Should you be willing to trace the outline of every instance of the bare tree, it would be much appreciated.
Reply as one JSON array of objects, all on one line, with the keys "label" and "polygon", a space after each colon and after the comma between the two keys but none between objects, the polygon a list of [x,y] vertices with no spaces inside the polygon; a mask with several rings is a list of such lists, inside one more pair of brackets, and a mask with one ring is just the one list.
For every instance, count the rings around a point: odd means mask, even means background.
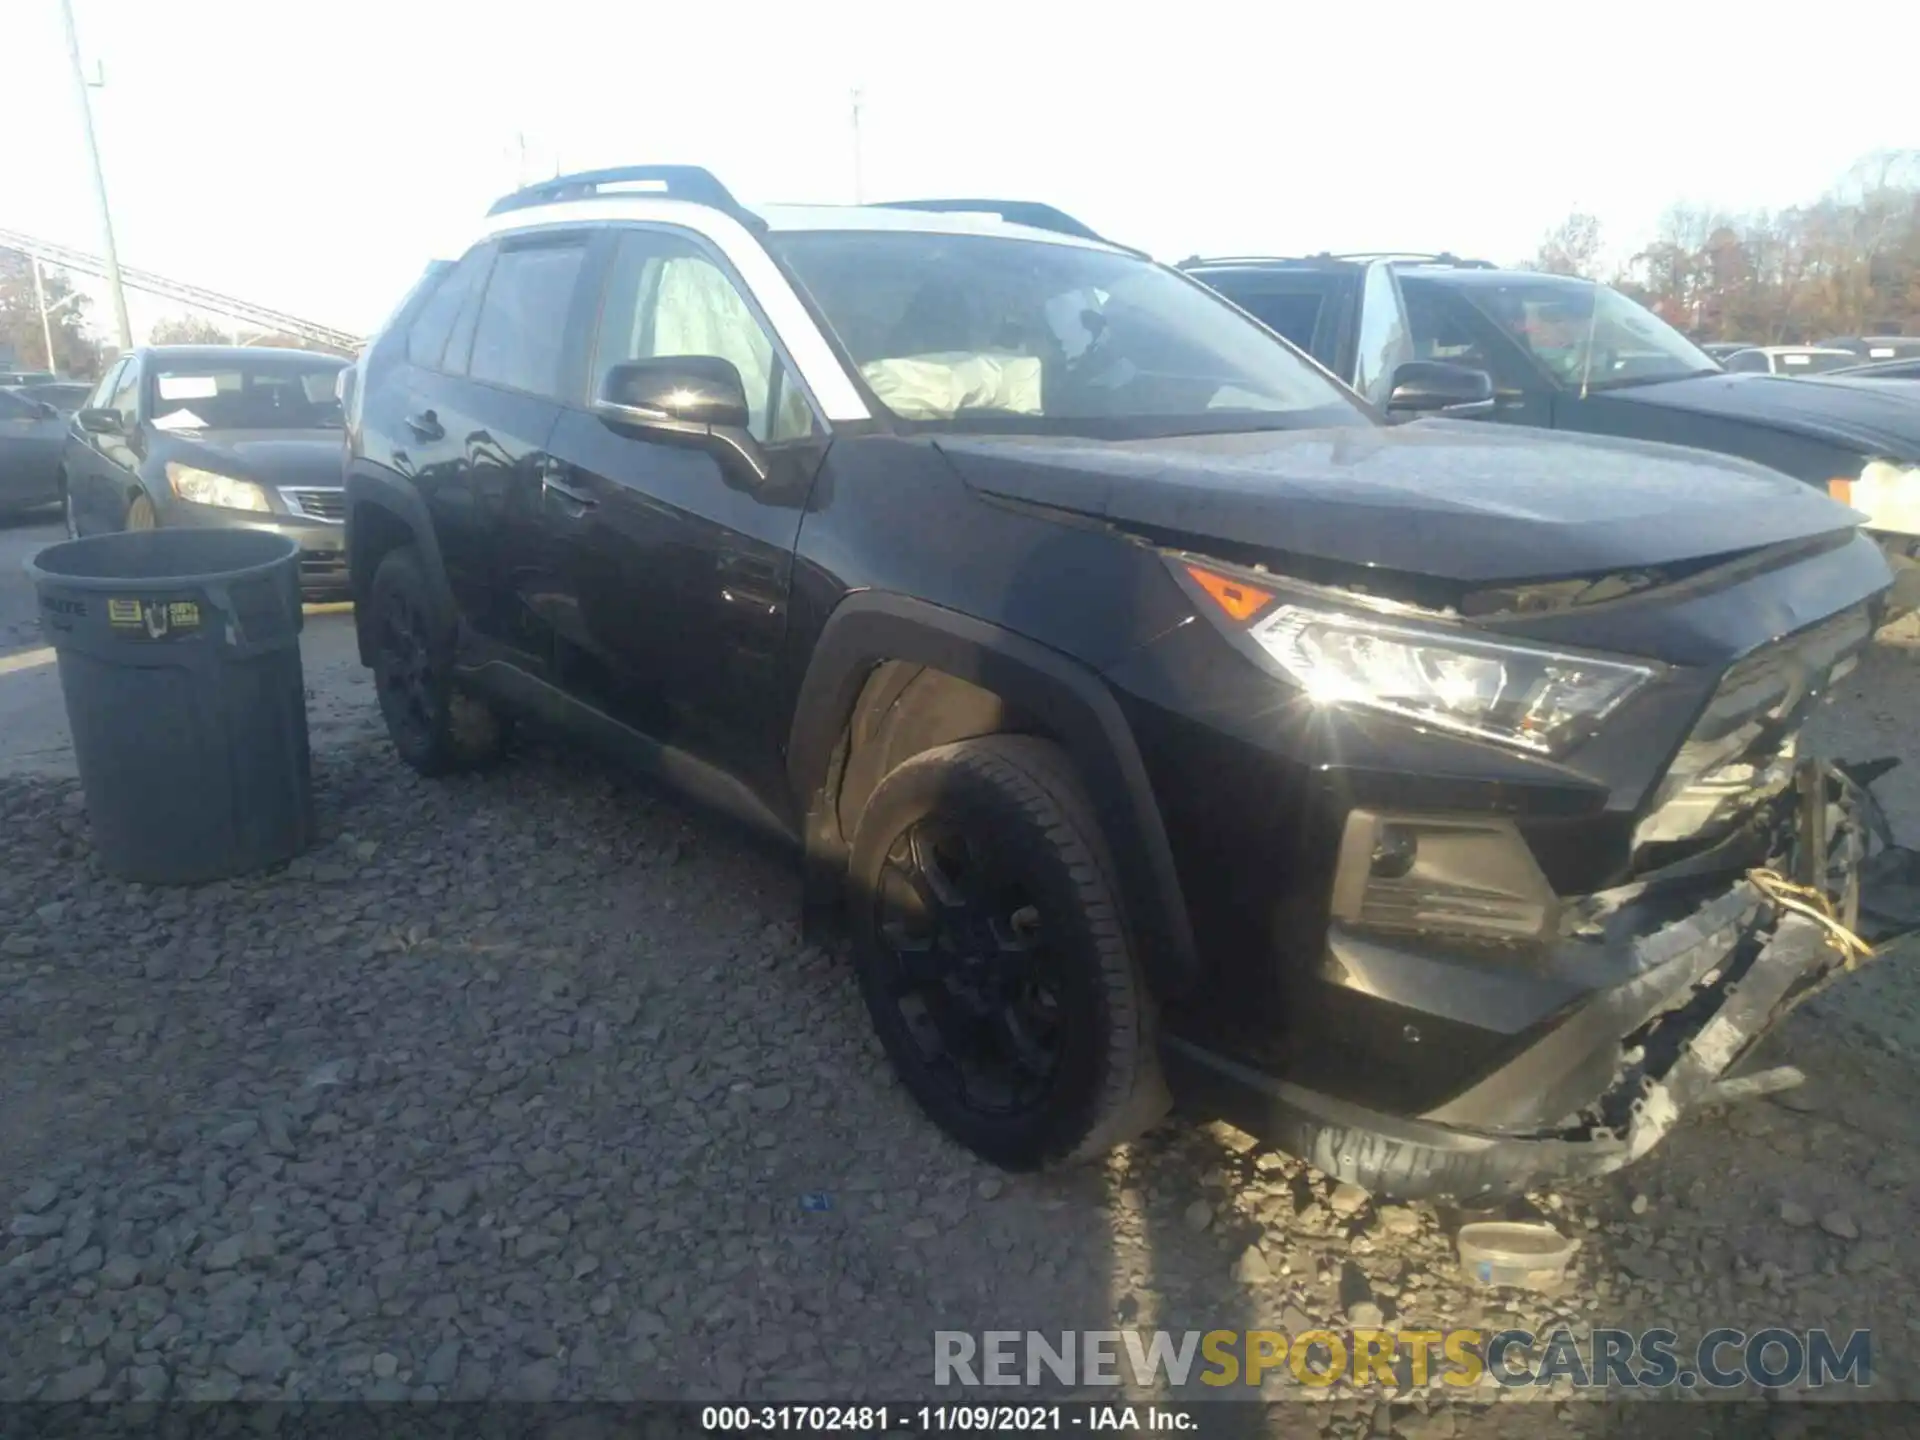
[{"label": "bare tree", "polygon": [[1920,151],[1884,151],[1865,158],[1818,201],[1779,213],[1716,214],[1694,206],[1676,205],[1663,216],[1655,237],[1616,281],[1670,321],[1703,337],[1769,342],[1808,342],[1839,334],[1920,332]]},{"label": "bare tree", "polygon": [[[31,261],[25,254],[0,248],[0,349],[13,352],[21,368],[43,368],[65,375],[88,379],[99,374],[100,346],[85,330],[87,296],[76,293],[66,272],[52,267],[42,267],[41,282],[50,312],[44,329]],[[53,355],[48,357],[45,330],[52,331]]]},{"label": "bare tree", "polygon": [[1601,223],[1593,214],[1576,210],[1572,212],[1543,238],[1533,262],[1533,268],[1543,272],[1598,279],[1598,264],[1601,245]]},{"label": "bare tree", "polygon": [[233,343],[233,333],[198,315],[188,314],[164,318],[156,323],[150,331],[150,343],[157,345],[225,345]]}]

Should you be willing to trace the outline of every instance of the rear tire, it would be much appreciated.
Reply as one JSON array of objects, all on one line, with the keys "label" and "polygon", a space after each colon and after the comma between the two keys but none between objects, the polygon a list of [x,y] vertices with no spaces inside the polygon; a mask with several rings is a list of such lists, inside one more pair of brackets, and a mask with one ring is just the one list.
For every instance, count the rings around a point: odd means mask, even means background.
[{"label": "rear tire", "polygon": [[408,545],[390,551],[378,565],[368,596],[368,632],[371,637],[375,690],[393,745],[402,760],[420,774],[432,777],[475,768],[495,759],[503,746],[504,726],[495,711],[483,701],[457,688],[453,678],[453,637],[449,627],[441,623],[416,552]]},{"label": "rear tire", "polygon": [[956,1140],[1003,1168],[1019,1171],[1092,1159],[1152,1128],[1171,1108],[1157,1056],[1155,1007],[1134,956],[1105,841],[1067,756],[1050,742],[1027,736],[997,735],[948,744],[909,758],[883,779],[858,819],[850,866],[852,925],[859,984],[881,1040],[902,1082],[931,1119]]}]

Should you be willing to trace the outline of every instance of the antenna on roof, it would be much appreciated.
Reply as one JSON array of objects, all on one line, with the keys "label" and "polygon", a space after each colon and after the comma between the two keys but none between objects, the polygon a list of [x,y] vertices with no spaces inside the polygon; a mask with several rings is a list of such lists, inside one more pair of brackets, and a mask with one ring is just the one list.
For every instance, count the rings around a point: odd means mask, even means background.
[{"label": "antenna on roof", "polygon": [[850,91],[850,108],[853,178],[853,198],[856,205],[864,204],[863,166],[861,120],[863,93],[861,88],[857,86]]}]

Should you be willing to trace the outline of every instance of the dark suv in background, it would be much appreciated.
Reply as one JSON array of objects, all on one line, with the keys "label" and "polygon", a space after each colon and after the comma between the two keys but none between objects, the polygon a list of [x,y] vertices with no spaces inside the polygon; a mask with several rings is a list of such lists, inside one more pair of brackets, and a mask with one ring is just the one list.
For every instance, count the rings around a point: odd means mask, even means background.
[{"label": "dark suv in background", "polygon": [[[1608,286],[1579,278],[1511,270],[1447,255],[1319,255],[1305,258],[1190,258],[1181,266],[1333,370],[1379,406],[1406,413],[1450,412],[1518,424],[1691,446],[1759,462],[1834,495],[1861,512],[1901,576],[1896,608],[1920,607],[1920,405],[1886,387],[1807,384],[1784,376],[1724,373],[1722,365],[1654,314]],[[1419,379],[1403,384],[1402,365],[1420,362]]]},{"label": "dark suv in background", "polygon": [[114,364],[73,419],[61,461],[60,487],[72,536],[161,527],[240,527],[284,533],[299,542],[302,590],[318,599],[345,593],[341,409],[335,390],[345,359],[303,351],[248,347],[179,346],[138,348]]},{"label": "dark suv in background", "polygon": [[847,925],[866,1005],[906,1088],[950,1135],[1008,1167],[1094,1155],[1157,1121],[1172,1091],[1366,1187],[1405,1194],[1498,1192],[1548,1176],[1609,1170],[1644,1152],[1805,989],[1843,964],[1818,924],[1778,908],[1747,874],[1760,865],[1800,877],[1845,914],[1864,845],[1850,785],[1794,748],[1800,721],[1871,635],[1889,574],[1851,510],[1765,469],[1715,455],[1438,421],[1387,427],[1363,401],[1195,281],[1032,207],[1045,229],[946,208],[743,207],[704,170],[637,167],[561,178],[500,200],[465,252],[433,265],[346,383],[348,546],[361,648],[400,756],[426,775],[486,762],[513,716],[556,725],[784,837],[803,855],[809,920]]}]

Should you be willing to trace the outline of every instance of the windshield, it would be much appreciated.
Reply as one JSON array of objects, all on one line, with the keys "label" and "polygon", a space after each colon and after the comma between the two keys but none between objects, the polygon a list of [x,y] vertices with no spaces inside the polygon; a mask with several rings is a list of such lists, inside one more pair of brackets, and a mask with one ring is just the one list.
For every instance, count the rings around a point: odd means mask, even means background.
[{"label": "windshield", "polygon": [[[1604,389],[1719,371],[1714,359],[1653,313],[1603,284],[1560,278],[1519,276],[1496,283],[1478,282],[1457,286],[1457,293],[1536,360],[1559,384],[1572,389]],[[1403,277],[1403,285],[1433,282]]]},{"label": "windshield", "polygon": [[896,419],[954,427],[1111,435],[1145,435],[1371,423],[1354,396],[1286,346],[1197,284],[1141,258],[1097,249],[1015,238],[896,232],[790,232],[773,242],[878,400]]},{"label": "windshield", "polygon": [[198,360],[158,357],[153,383],[153,423],[161,429],[293,429],[338,428],[344,423],[335,390],[336,377],[348,362],[334,357],[316,356],[310,361],[264,356],[251,359],[229,358]]}]

